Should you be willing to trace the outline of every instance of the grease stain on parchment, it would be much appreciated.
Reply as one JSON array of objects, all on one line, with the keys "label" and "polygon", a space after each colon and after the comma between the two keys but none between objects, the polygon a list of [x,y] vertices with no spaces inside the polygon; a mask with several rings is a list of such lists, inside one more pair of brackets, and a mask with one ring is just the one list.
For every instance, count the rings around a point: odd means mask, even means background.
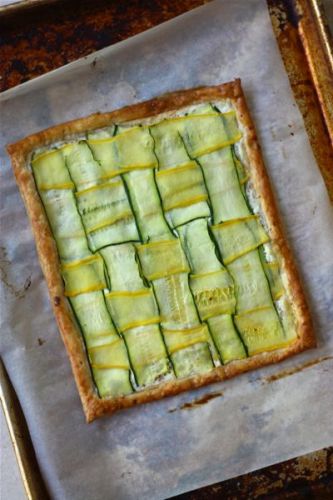
[{"label": "grease stain on parchment", "polygon": [[23,285],[19,287],[12,283],[9,274],[9,270],[11,263],[7,255],[7,251],[5,247],[0,247],[0,280],[5,286],[11,294],[17,298],[24,298],[26,291],[30,288],[32,281],[30,276],[27,277]]},{"label": "grease stain on parchment", "polygon": [[219,397],[223,397],[223,392],[214,392],[206,394],[205,395],[199,398],[187,403],[185,403],[178,407],[168,410],[168,413],[172,413],[178,410],[189,410],[194,409],[203,405],[215,398]]},{"label": "grease stain on parchment", "polygon": [[315,365],[328,360],[333,359],[333,356],[324,356],[313,360],[311,360],[305,363],[277,373],[264,378],[262,382],[263,384],[273,382],[280,379],[287,377],[304,370]]}]

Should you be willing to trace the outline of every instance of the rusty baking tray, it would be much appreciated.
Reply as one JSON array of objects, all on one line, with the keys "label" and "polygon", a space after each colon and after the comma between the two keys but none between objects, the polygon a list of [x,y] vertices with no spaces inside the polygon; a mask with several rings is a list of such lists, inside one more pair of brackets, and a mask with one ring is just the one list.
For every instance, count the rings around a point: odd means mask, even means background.
[{"label": "rusty baking tray", "polygon": [[267,0],[273,28],[297,104],[302,114],[304,122],[317,163],[320,169],[332,203],[333,203],[333,43],[323,7],[320,0]]},{"label": "rusty baking tray", "polygon": [[[320,0],[267,0],[270,15],[274,31],[293,91],[296,101],[303,116],[305,125],[314,154],[327,188],[331,200],[333,203],[333,47],[331,35],[327,24],[323,7]],[[13,388],[1,362],[0,365],[0,397],[18,462],[27,496],[31,500],[47,499],[48,497],[37,463],[23,414]],[[0,7],[0,14],[8,13],[15,15],[24,9],[52,3],[57,0],[24,0],[8,6]]]}]

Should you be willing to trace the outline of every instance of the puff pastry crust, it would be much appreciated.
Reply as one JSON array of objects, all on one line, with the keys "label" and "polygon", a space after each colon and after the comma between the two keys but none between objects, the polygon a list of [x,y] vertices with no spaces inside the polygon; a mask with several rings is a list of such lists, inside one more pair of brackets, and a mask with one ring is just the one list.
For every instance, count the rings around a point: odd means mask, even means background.
[{"label": "puff pastry crust", "polygon": [[[156,400],[208,384],[230,378],[242,373],[276,362],[316,345],[312,323],[301,283],[292,255],[285,238],[271,187],[264,165],[252,120],[250,116],[239,80],[212,87],[205,87],[175,92],[141,103],[129,106],[112,112],[96,114],[49,128],[8,146],[14,172],[33,230],[41,266],[46,280],[53,309],[70,361],[88,423],[100,416],[113,413],[117,410]],[[218,100],[227,98],[231,100],[236,111],[237,119],[242,128],[252,183],[259,198],[268,226],[268,231],[272,245],[287,280],[287,289],[298,325],[297,340],[288,347],[262,353],[218,367],[207,373],[188,378],[162,382],[158,385],[128,395],[110,399],[99,398],[92,378],[81,333],[74,318],[71,308],[65,295],[63,282],[60,272],[60,263],[56,246],[29,164],[32,152],[37,148],[51,145],[55,142],[70,139],[80,134],[110,125],[153,117],[162,113],[173,111],[188,105]]]}]

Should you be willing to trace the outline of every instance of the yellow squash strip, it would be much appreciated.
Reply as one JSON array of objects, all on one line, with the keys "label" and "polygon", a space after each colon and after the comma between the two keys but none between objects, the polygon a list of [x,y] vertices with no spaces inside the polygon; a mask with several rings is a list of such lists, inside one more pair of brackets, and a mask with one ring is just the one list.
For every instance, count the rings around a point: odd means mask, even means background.
[{"label": "yellow squash strip", "polygon": [[207,194],[203,194],[201,195],[193,196],[193,197],[176,202],[173,204],[168,205],[164,206],[165,210],[171,210],[177,208],[186,207],[191,205],[197,203],[208,200],[208,196]]},{"label": "yellow squash strip", "polygon": [[157,179],[180,173],[181,172],[188,172],[188,171],[197,169],[198,167],[197,163],[193,161],[190,161],[185,163],[178,166],[162,170],[157,171],[156,175]]},{"label": "yellow squash strip", "polygon": [[103,189],[109,189],[116,188],[123,185],[122,181],[116,181],[114,182],[110,182],[99,184],[96,185],[85,189],[75,193],[76,197],[79,198],[93,192],[99,191]]},{"label": "yellow squash strip", "polygon": [[87,232],[90,233],[94,232],[99,230],[117,223],[127,218],[131,218],[133,215],[131,210],[126,210],[126,211],[111,218],[107,219],[100,223],[95,225],[92,225]]},{"label": "yellow squash strip", "polygon": [[135,141],[135,135],[143,129],[142,127],[136,126],[134,127],[133,127],[128,130],[124,131],[120,134],[116,136],[109,137],[103,138],[92,138],[87,141],[91,144],[98,144],[105,143],[110,144],[115,142],[119,142],[119,138],[121,134],[121,140],[126,140],[130,136],[131,140]]},{"label": "yellow squash strip", "polygon": [[151,289],[146,288],[148,289],[144,289],[129,291],[131,290],[121,291],[112,291],[105,294],[106,298],[119,297],[134,297],[151,296]]},{"label": "yellow squash strip", "polygon": [[74,185],[73,183],[64,183],[62,184],[55,184],[51,185],[41,184],[39,186],[39,190],[44,191],[52,189],[63,190],[73,190],[75,186]]}]

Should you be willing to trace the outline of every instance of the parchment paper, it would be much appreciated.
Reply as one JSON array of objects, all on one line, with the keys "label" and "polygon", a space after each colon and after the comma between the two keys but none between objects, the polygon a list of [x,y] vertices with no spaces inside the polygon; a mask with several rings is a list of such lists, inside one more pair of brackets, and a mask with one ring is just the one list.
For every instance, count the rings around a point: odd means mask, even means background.
[{"label": "parchment paper", "polygon": [[[329,359],[271,383],[264,378],[270,374],[333,354],[333,215],[322,179],[313,157],[300,114],[293,99],[273,34],[265,1],[261,0],[214,2],[149,31],[1,95],[1,172],[2,306],[1,352],[26,416],[41,469],[52,496],[60,500],[162,498],[224,479],[333,444],[333,362]],[[99,110],[106,111],[176,89],[229,81],[238,76],[242,78],[249,105],[256,125],[264,156],[276,193],[288,237],[295,253],[308,295],[320,348],[295,357],[277,366],[270,367],[203,389],[159,402],[124,411],[89,425],[85,424],[83,413],[66,354],[51,311],[47,291],[37,259],[33,238],[3,145],[51,125]],[[224,391],[222,396],[192,410],[179,410],[182,404],[212,391]]]},{"label": "parchment paper", "polygon": [[333,34],[333,0],[323,0],[323,4],[325,12],[330,29],[332,34]]}]

